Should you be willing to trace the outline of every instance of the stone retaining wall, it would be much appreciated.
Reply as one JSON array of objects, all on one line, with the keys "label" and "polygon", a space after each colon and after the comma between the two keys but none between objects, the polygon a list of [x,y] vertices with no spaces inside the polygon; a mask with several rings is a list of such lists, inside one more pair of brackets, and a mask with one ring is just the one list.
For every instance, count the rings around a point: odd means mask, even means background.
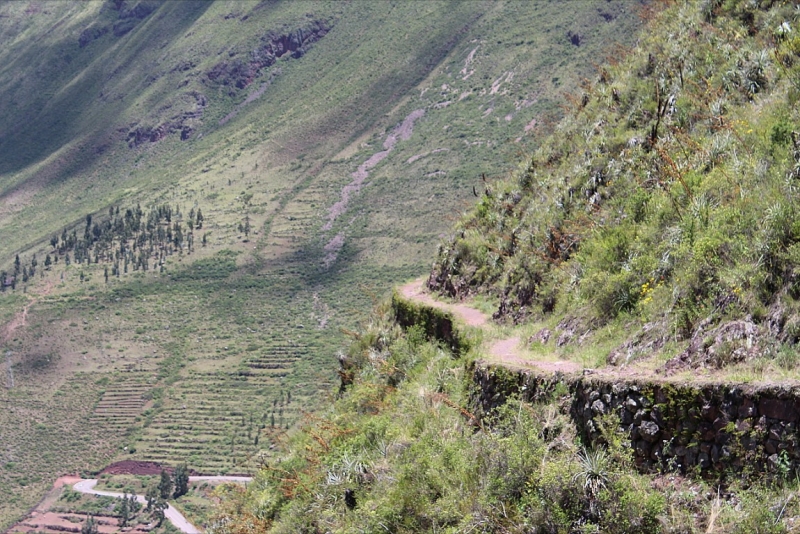
[{"label": "stone retaining wall", "polygon": [[554,395],[570,395],[569,412],[584,442],[594,444],[601,440],[598,424],[609,415],[614,414],[622,429],[630,438],[636,464],[643,470],[674,470],[719,476],[751,470],[756,473],[766,470],[797,471],[800,464],[798,423],[800,419],[800,387],[706,384],[690,385],[601,379],[593,376],[540,375],[530,370],[514,370],[479,362],[471,369],[475,386],[472,408],[484,417],[514,394],[529,402],[550,401]]}]

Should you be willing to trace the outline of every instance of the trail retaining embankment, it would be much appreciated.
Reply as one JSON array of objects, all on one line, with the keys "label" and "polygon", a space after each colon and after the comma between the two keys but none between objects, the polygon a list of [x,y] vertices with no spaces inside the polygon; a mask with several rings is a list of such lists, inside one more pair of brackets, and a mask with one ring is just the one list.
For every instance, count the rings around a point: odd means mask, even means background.
[{"label": "trail retaining embankment", "polygon": [[544,375],[534,370],[509,368],[477,361],[470,369],[474,384],[471,408],[484,418],[513,395],[529,403],[550,402],[556,396],[570,396],[567,402],[569,414],[582,440],[591,446],[602,443],[601,424],[615,423],[629,437],[635,463],[643,471],[670,470],[714,476],[769,471],[797,472],[800,465],[800,434],[797,429],[800,418],[800,387],[723,384],[679,384],[668,382],[643,382],[594,377],[590,375]]}]

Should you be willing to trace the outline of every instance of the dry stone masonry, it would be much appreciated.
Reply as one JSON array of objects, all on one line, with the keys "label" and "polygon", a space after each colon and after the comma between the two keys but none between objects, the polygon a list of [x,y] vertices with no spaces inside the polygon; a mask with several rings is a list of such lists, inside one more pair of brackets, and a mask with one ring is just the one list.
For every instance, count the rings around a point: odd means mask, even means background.
[{"label": "dry stone masonry", "polygon": [[800,464],[800,448],[798,444],[798,423],[800,419],[800,387],[707,384],[643,383],[586,376],[551,375],[543,376],[532,370],[513,370],[479,362],[472,367],[474,383],[473,408],[484,417],[514,394],[528,402],[539,402],[552,399],[554,394],[569,394],[569,413],[585,443],[597,444],[602,441],[598,425],[603,421],[615,421],[629,437],[635,462],[643,471],[670,470],[713,476],[722,476],[775,471],[796,472]]}]

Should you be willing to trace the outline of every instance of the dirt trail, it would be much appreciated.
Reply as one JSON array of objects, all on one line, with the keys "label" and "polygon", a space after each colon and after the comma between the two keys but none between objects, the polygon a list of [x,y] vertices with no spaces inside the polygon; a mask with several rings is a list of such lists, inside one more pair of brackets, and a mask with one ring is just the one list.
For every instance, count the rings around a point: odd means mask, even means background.
[{"label": "dirt trail", "polygon": [[[352,181],[343,187],[340,200],[330,207],[326,223],[322,226],[322,231],[326,232],[331,229],[335,220],[346,211],[351,197],[359,192],[369,175],[369,171],[389,155],[398,141],[405,141],[411,138],[415,121],[422,117],[425,113],[425,109],[418,109],[411,112],[392,132],[388,134],[382,146],[383,150],[376,152],[360,165],[351,175]],[[324,261],[326,268],[330,267],[337,258],[340,251],[344,244],[344,234],[340,232],[330,240],[324,247],[326,254]]]},{"label": "dirt trail", "polygon": [[[537,360],[525,355],[520,346],[521,340],[518,336],[493,341],[488,350],[490,356],[495,360],[511,366],[533,367],[548,372],[577,373],[583,370],[582,366],[575,362],[567,361],[547,361]],[[435,299],[424,287],[425,279],[421,278],[399,287],[399,293],[405,298],[429,306],[448,311],[468,325],[476,327],[485,327],[489,321],[489,316],[481,311],[462,303],[447,303]]]},{"label": "dirt trail", "polygon": [[425,290],[424,286],[425,282],[425,278],[420,278],[404,285],[399,288],[400,293],[405,299],[416,301],[429,306],[451,312],[469,326],[482,327],[486,325],[489,320],[489,316],[482,312],[474,308],[464,304],[458,303],[457,304],[447,303],[434,299],[432,295]]}]

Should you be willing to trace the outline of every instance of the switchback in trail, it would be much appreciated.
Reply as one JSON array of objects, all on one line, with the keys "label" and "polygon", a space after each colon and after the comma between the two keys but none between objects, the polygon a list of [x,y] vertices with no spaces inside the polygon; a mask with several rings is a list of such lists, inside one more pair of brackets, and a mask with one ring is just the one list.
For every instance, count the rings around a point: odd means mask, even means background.
[{"label": "switchback in trail", "polygon": [[[507,365],[514,366],[533,367],[546,372],[579,373],[584,368],[576,362],[566,361],[547,361],[534,359],[525,355],[525,351],[520,348],[521,340],[517,335],[492,341],[488,348],[488,355],[494,360]],[[463,303],[448,303],[436,299],[424,288],[425,278],[419,278],[400,287],[399,292],[402,297],[415,302],[449,312],[469,326],[481,328],[486,328],[490,321],[490,317],[482,311]]]}]

